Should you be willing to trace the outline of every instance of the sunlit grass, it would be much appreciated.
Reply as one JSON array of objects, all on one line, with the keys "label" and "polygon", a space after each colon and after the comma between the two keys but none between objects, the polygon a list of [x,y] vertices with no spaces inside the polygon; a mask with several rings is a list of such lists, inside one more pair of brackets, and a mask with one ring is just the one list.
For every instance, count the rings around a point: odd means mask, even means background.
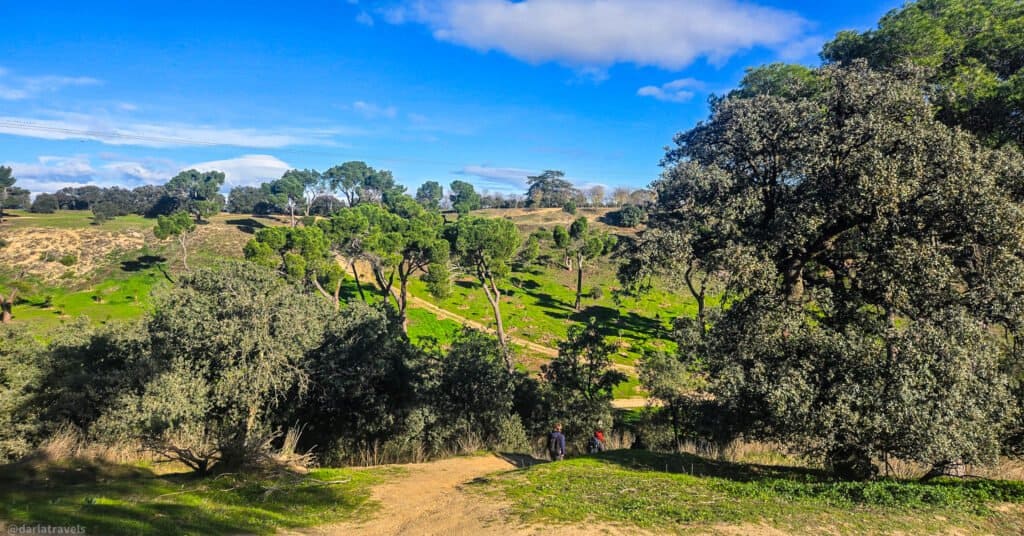
[{"label": "sunlit grass", "polygon": [[482,492],[498,495],[510,501],[516,513],[527,522],[570,523],[596,521],[685,533],[705,533],[724,526],[769,526],[796,534],[934,533],[981,534],[1018,534],[1024,525],[1024,482],[971,480],[967,481],[942,480],[927,484],[907,481],[836,482],[811,469],[714,462],[697,456],[657,454],[644,451],[614,451],[506,473],[476,487]]},{"label": "sunlit grass", "polygon": [[370,499],[371,487],[396,471],[385,469],[316,469],[303,476],[285,473],[275,476],[227,474],[216,477],[199,478],[188,474],[157,475],[142,467],[101,465],[83,462],[60,462],[29,475],[19,466],[0,467],[0,519],[14,525],[82,526],[88,534],[177,535],[182,534],[271,534],[283,528],[295,529],[368,516],[376,506]]}]

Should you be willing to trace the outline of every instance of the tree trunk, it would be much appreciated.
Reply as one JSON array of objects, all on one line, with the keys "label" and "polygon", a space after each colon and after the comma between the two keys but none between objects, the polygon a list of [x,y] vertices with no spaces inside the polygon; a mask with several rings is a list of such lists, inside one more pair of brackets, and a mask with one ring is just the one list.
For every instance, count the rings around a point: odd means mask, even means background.
[{"label": "tree trunk", "polygon": [[312,282],[317,290],[325,297],[332,301],[337,311],[340,307],[340,301],[338,297],[338,291],[340,291],[340,281],[336,291],[333,295],[327,292],[315,277],[313,277]]},{"label": "tree trunk", "polygon": [[783,271],[783,281],[784,287],[787,293],[787,300],[793,304],[799,304],[802,300],[804,288],[802,274],[803,268],[803,262],[799,260],[793,259]]},{"label": "tree trunk", "polygon": [[350,264],[353,274],[357,289],[361,299],[364,303],[367,301],[360,281],[358,272],[355,261],[352,261]]},{"label": "tree trunk", "polygon": [[693,274],[696,268],[692,260],[684,274],[684,279],[689,291],[696,301],[698,306],[697,315],[697,320],[702,338],[706,335],[706,308],[705,297],[707,277],[706,274],[700,285],[700,290],[698,290],[696,285],[693,280]]},{"label": "tree trunk", "polygon": [[495,318],[496,332],[503,354],[509,372],[513,371],[513,366],[511,353],[505,335],[502,318],[500,310],[500,292],[491,276],[487,275],[481,279],[486,296],[491,306]]},{"label": "tree trunk", "polygon": [[402,323],[403,331],[408,333],[408,320],[406,315],[408,298],[407,283],[407,276],[400,274],[400,283],[399,306],[399,313]]},{"label": "tree trunk", "polygon": [[0,323],[7,324],[11,322],[13,305],[17,295],[17,289],[11,291],[11,293],[0,302]]},{"label": "tree trunk", "polygon": [[581,308],[583,274],[583,260],[581,255],[578,255],[576,260],[577,266],[577,280],[575,302],[574,309],[579,312]]},{"label": "tree trunk", "polygon": [[294,206],[295,205],[293,205],[289,207],[290,213],[290,227],[294,228],[296,225]]}]

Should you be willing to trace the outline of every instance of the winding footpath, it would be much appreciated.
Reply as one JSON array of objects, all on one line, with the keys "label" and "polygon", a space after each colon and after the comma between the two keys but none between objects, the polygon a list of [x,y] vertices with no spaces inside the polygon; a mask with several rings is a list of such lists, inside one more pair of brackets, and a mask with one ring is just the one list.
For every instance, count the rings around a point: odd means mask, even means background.
[{"label": "winding footpath", "polygon": [[[373,498],[381,507],[369,520],[321,526],[294,534],[330,536],[353,535],[391,536],[396,535],[505,535],[512,534],[569,536],[594,531],[596,526],[589,522],[586,527],[578,525],[539,526],[516,523],[507,506],[498,499],[466,490],[465,486],[476,480],[495,473],[517,469],[513,462],[495,455],[487,455],[446,459],[423,464],[396,465],[404,470],[404,474],[394,477],[373,489]],[[600,524],[595,534],[615,535],[646,534],[634,527],[628,528]]]}]

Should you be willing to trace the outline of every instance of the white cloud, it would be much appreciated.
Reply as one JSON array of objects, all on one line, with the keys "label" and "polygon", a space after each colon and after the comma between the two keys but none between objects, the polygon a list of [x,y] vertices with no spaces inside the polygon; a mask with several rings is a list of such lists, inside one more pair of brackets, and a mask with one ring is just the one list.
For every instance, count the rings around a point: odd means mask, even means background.
[{"label": "white cloud", "polygon": [[467,165],[460,170],[453,172],[457,175],[463,175],[480,179],[472,182],[478,187],[493,189],[499,191],[520,191],[527,186],[526,177],[539,174],[534,170],[510,167],[494,167],[483,165]]},{"label": "white cloud", "polygon": [[736,0],[521,0],[426,0],[393,5],[377,11],[391,25],[412,22],[428,25],[436,39],[483,51],[497,50],[529,63],[556,62],[574,67],[600,68],[620,63],[655,66],[672,70],[682,69],[701,56],[713,62],[722,62],[739,51],[756,47],[781,49],[802,38],[808,22],[795,13]]},{"label": "white cloud", "polygon": [[820,35],[815,36],[811,36],[789,43],[778,50],[779,59],[788,62],[797,62],[815,59],[828,38]]},{"label": "white cloud", "polygon": [[267,181],[279,178],[292,166],[272,155],[258,154],[253,155],[244,155],[236,158],[198,163],[183,167],[182,169],[196,169],[202,171],[220,170],[225,173],[225,189],[236,186],[254,186]]},{"label": "white cloud", "polygon": [[44,93],[56,92],[66,87],[98,85],[100,81],[94,78],[86,77],[77,77],[50,75],[38,76],[18,76],[5,69],[0,68],[0,100],[23,100],[33,98]]},{"label": "white cloud", "polygon": [[0,133],[26,137],[54,140],[91,140],[110,145],[125,145],[150,147],[229,146],[252,148],[276,148],[299,145],[338,146],[332,139],[334,135],[346,133],[352,134],[358,131],[340,128],[332,129],[300,129],[292,128],[270,129],[228,128],[206,125],[128,121],[114,118],[74,113],[54,113],[52,118],[39,118],[0,116]]},{"label": "white cloud", "polygon": [[372,27],[374,24],[374,19],[369,13],[365,11],[361,11],[355,18],[356,22],[363,25]]},{"label": "white cloud", "polygon": [[[172,162],[159,159],[144,159],[140,161],[117,160],[94,165],[91,157],[83,155],[74,156],[41,156],[33,163],[9,162],[5,164],[11,167],[19,187],[25,188],[34,193],[52,192],[65,187],[77,187],[86,185],[134,187],[144,184],[157,184],[165,182],[175,173],[176,167]],[[99,156],[99,160],[105,160],[104,156]]]},{"label": "white cloud", "polygon": [[381,106],[376,104],[363,101],[356,101],[351,106],[352,109],[367,118],[371,119],[382,118],[395,118],[398,113],[398,109],[394,106]]},{"label": "white cloud", "polygon": [[698,80],[690,78],[684,78],[671,81],[660,86],[646,86],[642,87],[637,90],[637,96],[643,96],[652,97],[658,100],[670,102],[683,102],[688,101],[694,97],[696,92],[705,88],[705,84]]}]

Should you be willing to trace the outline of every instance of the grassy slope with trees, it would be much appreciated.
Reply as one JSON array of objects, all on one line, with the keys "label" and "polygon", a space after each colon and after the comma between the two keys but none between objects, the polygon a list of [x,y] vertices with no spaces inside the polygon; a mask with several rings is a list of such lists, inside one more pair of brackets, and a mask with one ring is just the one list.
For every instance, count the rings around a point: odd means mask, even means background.
[{"label": "grassy slope with trees", "polygon": [[[446,349],[408,345],[403,322],[420,316],[399,306],[399,317],[367,305],[350,304],[339,318],[311,287],[343,290],[320,246],[331,228],[312,225],[267,238],[246,255],[275,266],[278,276],[246,265],[197,272],[160,297],[138,331],[63,333],[45,347],[27,339],[3,340],[16,356],[31,356],[12,377],[30,387],[32,358],[56,381],[41,392],[14,389],[16,412],[5,412],[4,448],[23,452],[55,430],[64,411],[92,435],[126,434],[207,472],[263,460],[267,434],[301,415],[315,424],[312,439],[342,462],[386,452],[402,457],[445,454],[473,429],[491,449],[529,441],[555,420],[564,420],[573,440],[608,421],[611,387],[618,378],[610,360],[636,360],[614,337],[671,338],[675,343],[652,343],[639,365],[644,383],[666,408],[644,411],[638,428],[653,449],[676,449],[686,439],[721,454],[739,439],[769,439],[801,454],[808,469],[718,463],[698,458],[621,451],[500,475],[486,487],[511,498],[524,518],[558,522],[595,519],[683,531],[716,523],[765,523],[791,531],[824,530],[1009,532],[1021,530],[1020,483],[943,478],[1022,452],[1020,351],[1021,223],[1020,61],[1023,7],[1007,0],[923,0],[887,15],[874,32],[842,34],[825,48],[823,68],[775,65],[752,69],[739,89],[713,102],[710,119],[679,135],[666,156],[649,227],[628,252],[629,264],[618,274],[638,292],[660,276],[690,290],[693,302],[670,332],[667,317],[633,330],[619,312],[600,318],[601,296],[574,312],[576,275],[568,270],[537,279],[530,269],[511,270],[506,241],[486,246],[509,226],[470,218],[447,228],[455,263],[478,280],[449,298],[412,280],[412,290],[486,322],[500,304],[510,332],[540,339],[535,326],[560,334],[556,321],[577,320],[538,379],[510,370],[502,343],[465,331]],[[308,215],[325,183],[353,199],[417,218],[388,173],[348,163],[323,173],[298,169],[256,191],[295,227],[299,210]],[[403,231],[393,241],[377,237],[357,255],[371,264],[378,284],[388,285],[416,246]],[[180,208],[202,223],[215,199],[216,175],[185,174],[169,183]],[[557,171],[530,178],[529,202],[573,213],[577,204]],[[530,243],[532,257],[547,254],[557,264],[566,247],[591,249],[580,230],[552,234],[558,249]],[[895,462],[930,468],[921,484],[877,477]],[[461,183],[452,199],[461,214],[478,208],[483,200]],[[68,369],[101,355],[90,391]],[[360,211],[379,230],[405,226],[371,207]],[[599,269],[587,275],[587,285],[611,285],[612,274]],[[439,202],[433,185],[416,196],[425,205]],[[431,322],[426,332],[449,337],[451,325]],[[240,284],[249,286],[225,306],[220,298]],[[541,315],[514,314],[518,306]],[[239,390],[239,369],[249,382]],[[101,225],[108,212],[93,210]],[[188,341],[184,350],[165,341]]]}]

